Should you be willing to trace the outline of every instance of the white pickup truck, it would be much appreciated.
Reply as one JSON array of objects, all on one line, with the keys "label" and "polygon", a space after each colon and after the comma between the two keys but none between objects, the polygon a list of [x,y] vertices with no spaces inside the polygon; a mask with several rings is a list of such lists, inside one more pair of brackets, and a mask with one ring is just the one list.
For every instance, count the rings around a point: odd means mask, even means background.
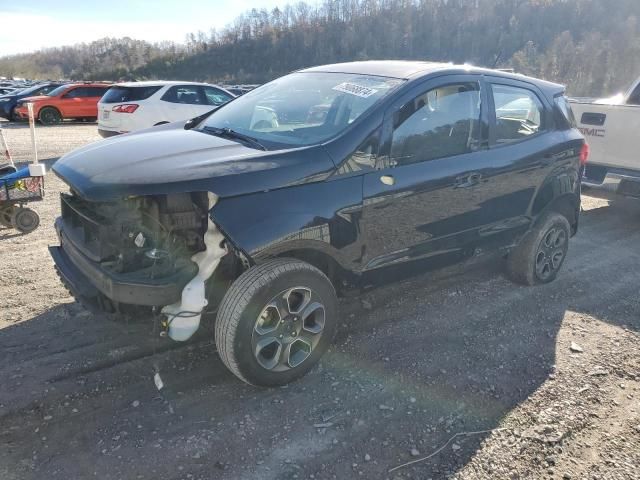
[{"label": "white pickup truck", "polygon": [[590,154],[583,181],[584,186],[607,190],[622,195],[640,198],[640,77],[626,93],[603,99],[592,99],[576,98],[571,100],[571,105],[579,129],[586,138],[590,146]]}]

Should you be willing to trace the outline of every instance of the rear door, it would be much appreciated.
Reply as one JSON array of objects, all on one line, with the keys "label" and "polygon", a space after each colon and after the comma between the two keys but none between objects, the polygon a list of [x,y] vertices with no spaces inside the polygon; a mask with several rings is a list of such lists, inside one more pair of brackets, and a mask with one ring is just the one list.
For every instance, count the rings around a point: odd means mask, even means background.
[{"label": "rear door", "polygon": [[82,103],[82,117],[98,117],[97,104],[101,97],[105,94],[109,87],[103,87],[91,86],[84,88],[84,99]]},{"label": "rear door", "polygon": [[555,129],[552,105],[536,86],[527,82],[500,77],[486,76],[485,80],[490,104],[489,113],[490,121],[488,158],[479,166],[483,180],[472,190],[472,202],[474,206],[474,225],[480,228],[477,238],[479,245],[489,242],[497,245],[510,243],[516,235],[527,229],[531,220],[530,211],[531,203],[537,190],[554,167],[555,162],[568,153],[563,151],[564,135]]},{"label": "rear door", "polygon": [[165,94],[161,97],[162,109],[167,121],[171,122],[184,120],[195,117],[212,109],[205,97],[204,93],[200,85],[177,85],[169,88]]}]

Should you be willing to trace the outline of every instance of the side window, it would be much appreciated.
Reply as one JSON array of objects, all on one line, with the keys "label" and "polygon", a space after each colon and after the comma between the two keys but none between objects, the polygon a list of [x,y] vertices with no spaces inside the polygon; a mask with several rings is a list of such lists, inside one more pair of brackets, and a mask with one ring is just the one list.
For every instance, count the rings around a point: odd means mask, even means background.
[{"label": "side window", "polygon": [[544,109],[541,102],[535,93],[524,88],[503,85],[491,84],[496,114],[496,144],[505,144],[521,140],[537,133],[543,129],[542,121]]},{"label": "side window", "polygon": [[230,95],[223,91],[212,87],[203,87],[204,94],[205,96],[206,104],[214,106],[218,106],[223,104],[227,102],[233,98]]},{"label": "side window", "polygon": [[64,94],[64,98],[77,98],[86,96],[84,90],[85,92],[85,87],[79,87],[73,89],[69,91]]},{"label": "side window", "polygon": [[173,86],[163,95],[162,100],[173,103],[186,104],[202,104],[202,101],[198,86],[194,85],[186,85],[182,86]]},{"label": "side window", "polygon": [[455,84],[439,87],[423,94],[404,105],[395,113],[391,152],[392,163],[399,165],[452,156],[471,152],[480,135],[480,113],[481,101],[479,83]]},{"label": "side window", "polygon": [[85,90],[87,90],[87,97],[102,97],[108,88],[104,87],[89,87]]},{"label": "side window", "polygon": [[35,92],[36,95],[45,95],[51,91],[55,88],[57,87],[53,86],[45,86]]}]

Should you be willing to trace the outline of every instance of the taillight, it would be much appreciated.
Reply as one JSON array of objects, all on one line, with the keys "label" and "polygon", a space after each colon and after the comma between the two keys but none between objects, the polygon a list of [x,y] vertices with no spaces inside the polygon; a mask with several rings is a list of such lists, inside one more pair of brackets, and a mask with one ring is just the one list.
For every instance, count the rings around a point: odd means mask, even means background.
[{"label": "taillight", "polygon": [[118,105],[114,107],[113,107],[112,111],[114,112],[123,113],[134,113],[139,106],[140,105],[134,104],[124,104],[122,105]]},{"label": "taillight", "polygon": [[590,153],[590,149],[589,144],[585,142],[582,146],[579,157],[580,163],[583,166],[587,164],[588,158]]}]

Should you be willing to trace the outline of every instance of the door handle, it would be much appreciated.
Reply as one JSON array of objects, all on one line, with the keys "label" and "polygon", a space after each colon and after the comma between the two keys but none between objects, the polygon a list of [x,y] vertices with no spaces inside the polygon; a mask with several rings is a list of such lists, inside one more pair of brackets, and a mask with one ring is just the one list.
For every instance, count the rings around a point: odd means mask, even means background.
[{"label": "door handle", "polygon": [[393,176],[389,175],[384,175],[380,177],[380,181],[384,184],[390,186],[394,185],[395,183],[395,179]]},{"label": "door handle", "polygon": [[457,177],[454,188],[468,188],[478,184],[482,178],[482,174],[478,172],[473,172],[468,174]]}]

